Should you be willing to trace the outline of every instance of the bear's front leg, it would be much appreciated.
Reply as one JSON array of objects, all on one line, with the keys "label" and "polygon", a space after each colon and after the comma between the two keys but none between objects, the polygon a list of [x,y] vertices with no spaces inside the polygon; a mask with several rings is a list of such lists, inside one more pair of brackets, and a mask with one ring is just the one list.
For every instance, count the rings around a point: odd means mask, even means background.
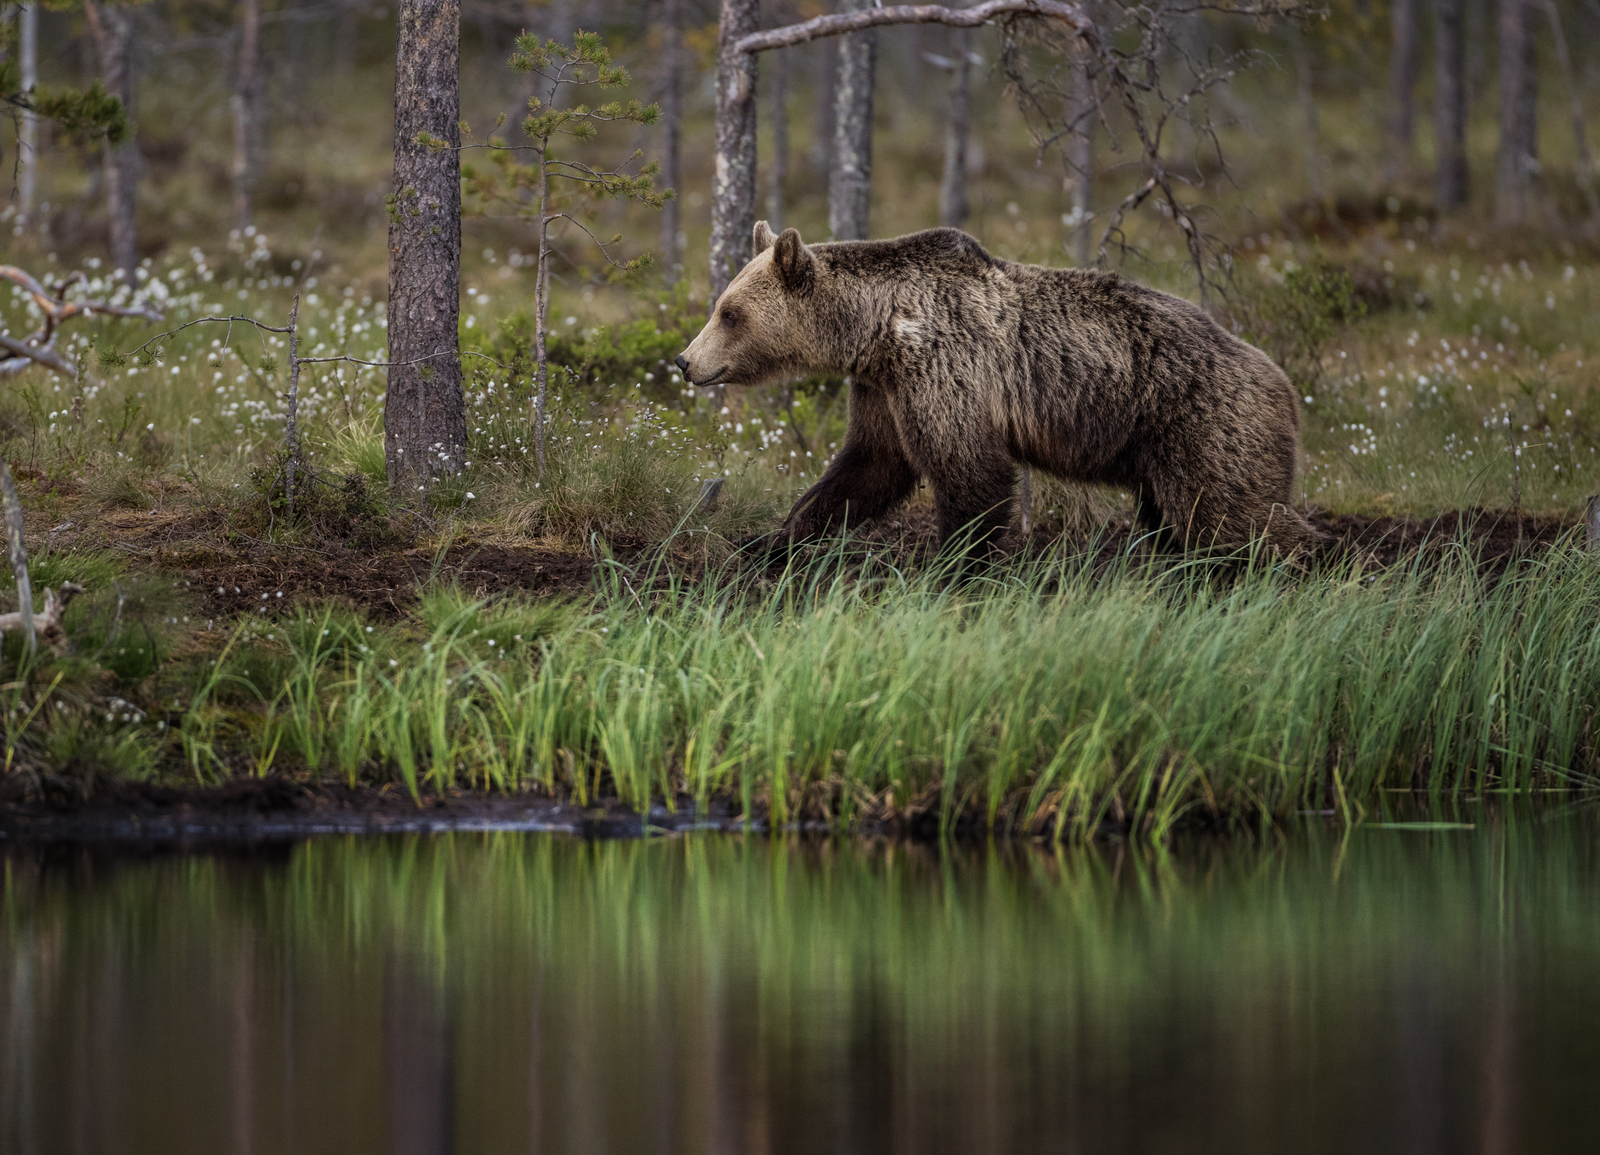
[{"label": "bear's front leg", "polygon": [[789,542],[801,542],[877,518],[910,495],[917,483],[917,474],[904,453],[886,397],[880,390],[858,383],[853,385],[849,402],[849,423],[844,447],[817,482],[801,496],[788,515],[778,537]]}]

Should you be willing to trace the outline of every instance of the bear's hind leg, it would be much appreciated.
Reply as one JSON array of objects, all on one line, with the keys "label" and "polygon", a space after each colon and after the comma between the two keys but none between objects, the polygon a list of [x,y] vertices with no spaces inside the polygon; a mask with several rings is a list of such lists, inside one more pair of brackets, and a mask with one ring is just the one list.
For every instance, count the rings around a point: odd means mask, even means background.
[{"label": "bear's hind leg", "polygon": [[1260,493],[1231,491],[1224,483],[1214,480],[1210,486],[1197,492],[1168,482],[1157,493],[1164,520],[1186,550],[1231,551],[1247,548],[1252,542],[1263,538],[1274,553],[1282,557],[1301,556],[1312,551],[1324,537],[1290,504]]}]

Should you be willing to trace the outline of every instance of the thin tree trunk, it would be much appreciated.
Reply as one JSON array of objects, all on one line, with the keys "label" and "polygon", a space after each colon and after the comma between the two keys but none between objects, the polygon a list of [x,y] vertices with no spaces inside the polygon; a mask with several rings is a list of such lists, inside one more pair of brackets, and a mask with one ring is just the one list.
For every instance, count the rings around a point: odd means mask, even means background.
[{"label": "thin tree trunk", "polygon": [[347,81],[356,64],[356,46],[359,34],[359,21],[361,13],[361,0],[337,0],[337,11],[333,39],[333,71]]},{"label": "thin tree trunk", "polygon": [[[37,141],[38,121],[34,112],[22,111],[18,130],[19,170],[19,208],[24,223],[32,214],[36,194],[37,166]],[[38,4],[22,5],[20,19],[19,78],[22,91],[29,92],[37,81],[37,38]]]},{"label": "thin tree trunk", "polygon": [[261,0],[242,0],[240,43],[231,106],[233,117],[233,145],[232,180],[235,227],[241,230],[253,223],[253,194],[259,178],[262,128],[260,31],[261,25]]},{"label": "thin tree trunk", "polygon": [[1465,71],[1464,0],[1434,0],[1435,21],[1435,132],[1437,143],[1437,164],[1435,190],[1436,206],[1442,212],[1466,206],[1469,198],[1469,173],[1466,146],[1467,111],[1467,88]]},{"label": "thin tree trunk", "polygon": [[[1310,51],[1305,35],[1301,33],[1296,38],[1297,91],[1303,123],[1307,193],[1311,199],[1320,201],[1324,195],[1318,139],[1319,133],[1318,110],[1314,93],[1314,74]],[[1409,107],[1409,90],[1405,98]],[[1411,0],[1398,0],[1400,4]]]},{"label": "thin tree trunk", "polygon": [[1464,14],[1466,45],[1466,70],[1469,92],[1480,93],[1486,90],[1488,82],[1488,50],[1492,45],[1490,12],[1496,0],[1464,0]]},{"label": "thin tree trunk", "polygon": [[1499,134],[1496,181],[1495,218],[1497,223],[1507,225],[1524,223],[1528,216],[1530,185],[1537,166],[1534,136],[1536,125],[1529,93],[1535,78],[1532,73],[1532,38],[1525,0],[1499,0],[1498,22],[1499,42]]},{"label": "thin tree trunk", "polygon": [[536,365],[535,433],[536,459],[540,480],[544,478],[546,467],[546,443],[548,400],[548,380],[547,321],[550,290],[550,266],[551,254],[548,235],[550,225],[548,151],[540,153],[538,203],[541,215],[539,231],[539,248],[536,269],[536,294],[535,341]]},{"label": "thin tree trunk", "polygon": [[1549,21],[1558,61],[1568,93],[1570,111],[1578,160],[1578,182],[1586,197],[1591,220],[1600,220],[1600,198],[1595,190],[1593,164],[1586,137],[1586,126],[1580,90],[1571,59],[1558,8],[1553,0],[1544,0],[1544,10]]},{"label": "thin tree trunk", "polygon": [[838,55],[836,46],[830,42],[824,41],[806,51],[820,53],[819,61],[812,71],[818,77],[814,91],[817,97],[815,121],[810,149],[810,158],[813,169],[827,174],[831,163],[833,139],[835,132],[835,94],[838,72]]},{"label": "thin tree trunk", "polygon": [[710,245],[711,296],[713,303],[750,256],[755,217],[756,164],[757,66],[755,54],[736,52],[732,46],[741,36],[757,30],[760,0],[720,0],[712,218]]},{"label": "thin tree trunk", "polygon": [[950,35],[953,47],[951,66],[952,74],[949,123],[947,127],[944,163],[939,200],[941,225],[958,229],[965,224],[970,212],[966,180],[971,89],[970,33],[966,30],[956,30]]},{"label": "thin tree trunk", "polygon": [[[107,141],[103,146],[105,185],[112,263],[131,284],[139,262],[135,211],[140,160],[133,128],[116,146]],[[101,82],[107,92],[121,100],[132,122],[136,87],[133,13],[125,8],[85,0],[85,14],[98,56]]]},{"label": "thin tree trunk", "polygon": [[[664,134],[663,182],[666,188],[681,189],[682,50],[680,0],[663,0],[662,71],[663,76],[661,106]],[[680,201],[676,198],[664,202],[661,213],[660,250],[667,284],[675,284],[682,271],[682,253],[679,241],[681,229]]]},{"label": "thin tree trunk", "polygon": [[[1419,40],[1416,0],[1391,0],[1391,56],[1390,60],[1388,129],[1390,140],[1390,149],[1385,175],[1388,182],[1392,184],[1403,176],[1410,160],[1414,133],[1413,92],[1416,84]],[[1307,50],[1302,43],[1301,50],[1302,56]]]},{"label": "thin tree trunk", "polygon": [[[842,36],[839,45],[839,72],[835,95],[834,155],[830,173],[829,204],[829,226],[832,237],[842,240],[865,239],[869,234],[873,108],[877,36],[875,28]],[[875,6],[872,0],[843,0],[840,11],[858,11]]]},{"label": "thin tree trunk", "polygon": [[[401,0],[398,15],[394,172],[389,235],[388,351],[391,364],[385,403],[386,462],[390,485],[424,486],[432,475],[460,469],[467,438],[458,348],[460,241],[459,117],[459,0]],[[451,146],[437,151],[417,142],[423,131]]]},{"label": "thin tree trunk", "polygon": [[1093,82],[1088,69],[1089,57],[1087,52],[1079,52],[1074,62],[1073,89],[1073,115],[1079,127],[1069,141],[1069,162],[1075,181],[1071,194],[1072,216],[1076,222],[1074,240],[1075,260],[1078,267],[1086,267],[1099,261],[1092,217],[1092,201],[1094,174],[1094,100]]},{"label": "thin tree trunk", "polygon": [[773,123],[773,154],[768,178],[767,219],[773,232],[781,232],[784,213],[784,189],[788,174],[790,148],[787,111],[788,53],[778,52],[772,61],[771,92]]}]

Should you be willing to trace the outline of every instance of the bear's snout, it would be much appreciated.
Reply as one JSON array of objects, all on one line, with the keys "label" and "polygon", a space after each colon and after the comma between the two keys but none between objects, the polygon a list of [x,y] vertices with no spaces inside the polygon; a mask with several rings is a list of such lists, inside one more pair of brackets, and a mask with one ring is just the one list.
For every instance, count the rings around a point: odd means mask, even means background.
[{"label": "bear's snout", "polygon": [[673,360],[677,367],[686,375],[689,373],[689,363],[687,359],[684,355],[680,354]]}]

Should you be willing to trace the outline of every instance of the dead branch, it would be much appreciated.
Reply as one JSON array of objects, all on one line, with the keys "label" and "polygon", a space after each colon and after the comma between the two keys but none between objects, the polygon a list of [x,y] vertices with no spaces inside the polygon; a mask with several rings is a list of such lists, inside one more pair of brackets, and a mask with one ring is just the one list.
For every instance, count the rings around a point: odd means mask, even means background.
[{"label": "dead branch", "polygon": [[82,274],[75,272],[57,286],[54,294],[26,271],[11,265],[0,265],[0,280],[8,280],[24,289],[44,315],[44,325],[23,340],[0,335],[0,346],[13,355],[0,360],[0,375],[10,375],[36,362],[75,380],[78,375],[77,366],[54,348],[57,330],[65,322],[77,316],[96,314],[159,321],[165,320],[162,313],[143,307],[122,307],[91,299],[67,301],[65,295],[69,286],[82,280]]},{"label": "dead branch", "polygon": [[[72,598],[86,591],[77,583],[69,581],[63,583],[59,593],[49,587],[44,590],[45,600],[42,611],[32,615],[32,624],[38,641],[53,650],[58,650],[67,641],[62,621],[65,611]],[[26,628],[22,611],[0,614],[0,633],[19,628]]]},{"label": "dead branch", "polygon": [[[1174,23],[1198,9],[1179,0],[1103,0],[1096,12],[1103,24],[1099,36],[1068,34],[1044,22],[1006,21],[1000,65],[1034,138],[1039,163],[1052,148],[1060,153],[1069,180],[1082,178],[1064,144],[1094,126],[1103,130],[1112,152],[1130,156],[1138,183],[1096,215],[1096,264],[1105,268],[1114,250],[1121,258],[1145,257],[1124,232],[1128,216],[1148,203],[1179,232],[1204,305],[1210,294],[1226,295],[1231,267],[1228,245],[1205,231],[1200,220],[1206,206],[1193,198],[1193,191],[1207,182],[1192,166],[1177,166],[1171,158],[1176,130],[1185,130],[1189,140],[1183,147],[1208,154],[1224,181],[1229,177],[1218,134],[1210,119],[1206,99],[1211,90],[1226,83],[1255,57],[1250,51],[1191,51]],[[1305,8],[1289,2],[1270,6],[1270,15],[1291,18],[1304,15]],[[1219,6],[1211,11],[1255,17],[1267,13]],[[1043,64],[1036,67],[1029,57],[1028,46],[1042,48]],[[1079,81],[1087,91],[1083,100],[1075,92]],[[1069,40],[1077,40],[1077,52],[1070,52]]]},{"label": "dead branch", "polygon": [[41,333],[37,332],[26,341],[13,338],[7,335],[0,335],[0,347],[10,352],[12,356],[0,360],[0,375],[9,375],[36,363],[76,380],[77,366],[54,349],[54,335],[45,343],[35,343]]},{"label": "dead branch", "polygon": [[955,9],[932,5],[908,5],[872,8],[818,17],[797,24],[743,36],[731,46],[735,53],[756,53],[792,46],[822,38],[856,32],[883,25],[931,23],[957,27],[978,27],[1001,15],[1030,15],[1051,18],[1068,24],[1077,35],[1090,39],[1097,34],[1093,21],[1077,6],[1054,0],[988,0],[971,8]]}]

